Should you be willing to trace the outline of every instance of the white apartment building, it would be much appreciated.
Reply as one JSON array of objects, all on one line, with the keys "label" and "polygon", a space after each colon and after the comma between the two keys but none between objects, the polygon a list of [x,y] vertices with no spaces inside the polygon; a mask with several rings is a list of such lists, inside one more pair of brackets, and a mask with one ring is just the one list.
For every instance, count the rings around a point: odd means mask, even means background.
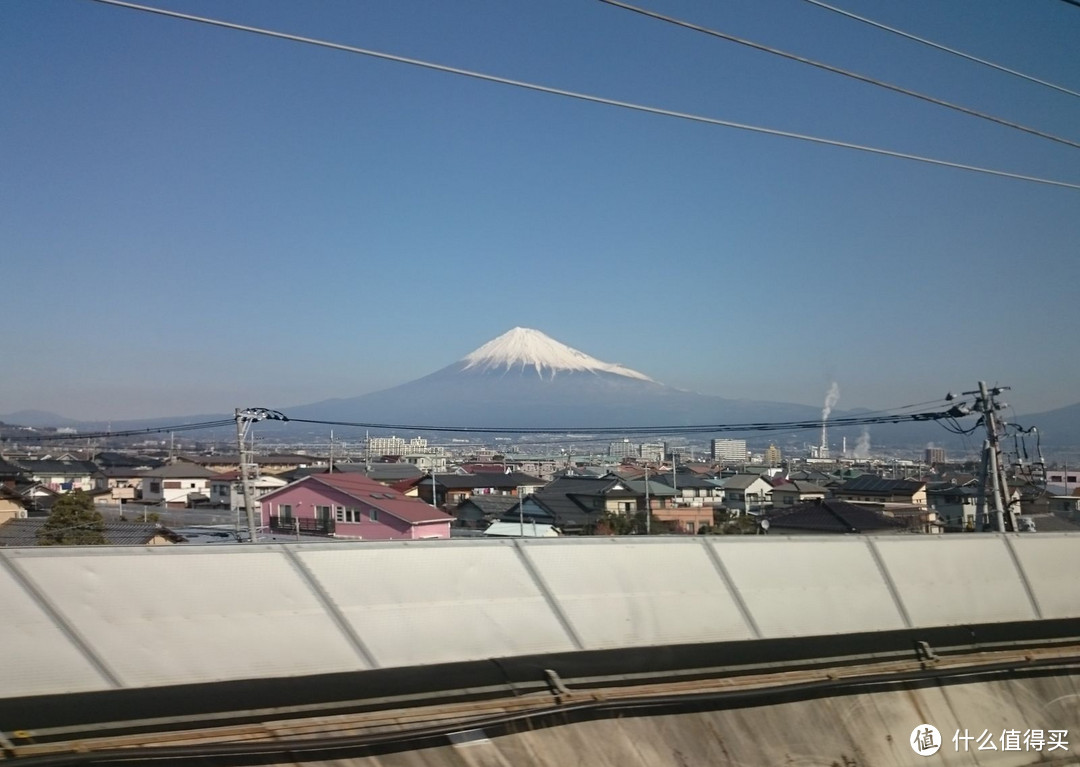
[{"label": "white apartment building", "polygon": [[747,444],[745,440],[726,439],[712,439],[711,444],[712,459],[718,461],[726,460],[733,461],[746,461],[748,456],[747,448]]},{"label": "white apartment building", "polygon": [[417,437],[407,441],[397,436],[389,437],[368,437],[366,441],[366,455],[371,457],[386,456],[400,456],[428,452],[428,443],[425,438]]}]

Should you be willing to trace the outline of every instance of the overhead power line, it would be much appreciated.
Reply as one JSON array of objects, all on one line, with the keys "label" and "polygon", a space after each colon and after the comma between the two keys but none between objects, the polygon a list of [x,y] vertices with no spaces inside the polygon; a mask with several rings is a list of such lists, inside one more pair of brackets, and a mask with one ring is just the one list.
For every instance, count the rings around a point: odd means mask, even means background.
[{"label": "overhead power line", "polygon": [[1080,190],[1080,184],[1005,171],[843,141],[814,136],[644,105],[557,88],[357,47],[244,25],[116,0],[92,0],[101,4],[120,7],[240,31],[352,53],[499,84],[667,117],[775,136],[955,169],[1075,190]]},{"label": "overhead power line", "polygon": [[[781,431],[822,428],[822,418],[795,421],[722,424],[612,427],[596,426],[512,427],[435,426],[411,424],[395,424],[304,419],[287,419],[292,423],[301,423],[333,426],[404,431],[491,434],[527,434],[580,433],[591,435],[648,436],[646,435]],[[965,415],[954,408],[948,411],[828,418],[828,425],[835,427],[939,421],[951,419]]]},{"label": "overhead power line", "polygon": [[[746,423],[616,427],[608,426],[571,426],[537,427],[495,426],[488,427],[423,425],[294,418],[274,411],[277,415],[274,420],[292,423],[401,431],[520,435],[537,434],[580,433],[591,437],[596,435],[643,436],[670,434],[690,434],[736,432],[790,431],[821,428],[822,422],[820,418],[781,422],[756,422]],[[202,422],[125,430],[69,434],[34,434],[19,437],[18,442],[63,441],[139,436],[147,434],[181,432],[221,428],[236,425],[235,417]],[[835,427],[941,421],[951,421],[966,414],[954,408],[949,410],[912,413],[863,414],[858,416],[829,418],[828,425]]]},{"label": "overhead power line", "polygon": [[[1080,97],[1080,92],[1024,73],[1019,71],[938,43],[927,39],[884,24],[818,0],[803,0],[806,2],[829,11],[833,12],[938,50],[1019,78],[1076,97]],[[1074,5],[1080,6],[1080,0],[1062,0]]]},{"label": "overhead power line", "polygon": [[233,418],[193,423],[179,424],[165,426],[113,431],[104,431],[80,433],[60,433],[19,435],[17,439],[4,438],[8,441],[27,442],[63,441],[118,438],[162,433],[183,432],[218,428],[235,425]]},{"label": "overhead power line", "polygon": [[865,75],[791,53],[700,25],[616,0],[598,0],[605,4],[633,12],[657,20],[741,45],[885,89],[908,96],[971,116],[1079,149],[1080,142],[1052,134],[980,111],[876,79]]}]

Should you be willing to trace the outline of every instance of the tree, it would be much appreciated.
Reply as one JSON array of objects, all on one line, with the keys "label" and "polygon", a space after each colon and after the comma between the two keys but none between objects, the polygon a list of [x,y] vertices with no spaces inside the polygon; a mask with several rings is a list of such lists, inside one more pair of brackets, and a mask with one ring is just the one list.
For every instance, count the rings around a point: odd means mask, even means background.
[{"label": "tree", "polygon": [[82,490],[76,490],[57,499],[50,514],[37,534],[38,545],[101,545],[107,543],[104,533],[105,525],[104,518],[94,507],[91,497]]}]

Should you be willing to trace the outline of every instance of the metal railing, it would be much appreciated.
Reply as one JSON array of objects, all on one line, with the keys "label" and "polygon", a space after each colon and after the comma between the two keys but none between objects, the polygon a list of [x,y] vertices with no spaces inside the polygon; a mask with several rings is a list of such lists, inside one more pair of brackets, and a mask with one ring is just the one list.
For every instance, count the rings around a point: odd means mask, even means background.
[{"label": "metal railing", "polygon": [[329,535],[335,532],[335,523],[333,519],[316,519],[287,516],[271,515],[269,519],[270,531],[287,533],[299,531],[301,533]]}]

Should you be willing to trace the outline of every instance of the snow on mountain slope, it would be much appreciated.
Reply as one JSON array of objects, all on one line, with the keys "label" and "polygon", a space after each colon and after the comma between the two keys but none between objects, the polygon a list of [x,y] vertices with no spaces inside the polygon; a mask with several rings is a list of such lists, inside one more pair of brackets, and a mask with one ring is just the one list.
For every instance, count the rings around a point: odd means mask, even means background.
[{"label": "snow on mountain slope", "polygon": [[554,378],[558,372],[580,372],[609,373],[639,380],[653,382],[648,376],[617,364],[603,362],[557,341],[535,329],[516,327],[476,349],[461,360],[463,370],[476,369],[479,373],[503,369],[510,370],[516,367],[523,370],[532,366],[539,377]]}]

